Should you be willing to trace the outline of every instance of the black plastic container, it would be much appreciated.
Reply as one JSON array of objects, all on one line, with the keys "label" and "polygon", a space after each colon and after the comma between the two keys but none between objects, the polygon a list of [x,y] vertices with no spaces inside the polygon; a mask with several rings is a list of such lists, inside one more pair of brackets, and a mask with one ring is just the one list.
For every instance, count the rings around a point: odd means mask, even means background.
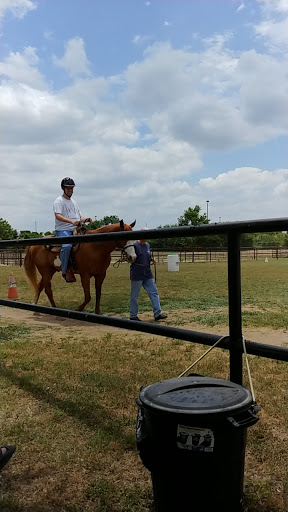
[{"label": "black plastic container", "polygon": [[197,375],[166,380],[142,388],[137,400],[138,412],[136,437],[139,454],[143,463],[151,473],[154,494],[155,512],[210,512],[218,509],[222,512],[242,512],[244,468],[247,428],[258,421],[257,413],[259,409],[253,401],[250,391],[242,386],[229,381]]}]

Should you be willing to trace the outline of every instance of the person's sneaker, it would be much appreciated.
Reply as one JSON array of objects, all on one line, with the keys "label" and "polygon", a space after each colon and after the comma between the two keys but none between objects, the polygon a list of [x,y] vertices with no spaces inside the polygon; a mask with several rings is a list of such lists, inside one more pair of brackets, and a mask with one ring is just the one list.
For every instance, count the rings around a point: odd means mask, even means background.
[{"label": "person's sneaker", "polygon": [[16,446],[14,445],[5,445],[0,447],[0,469],[1,471],[8,462],[14,453],[16,449]]},{"label": "person's sneaker", "polygon": [[155,321],[163,320],[167,318],[168,315],[162,313],[160,314],[156,317],[155,316]]},{"label": "person's sneaker", "polygon": [[130,317],[130,320],[139,321],[141,321],[141,319],[137,316],[135,317]]}]

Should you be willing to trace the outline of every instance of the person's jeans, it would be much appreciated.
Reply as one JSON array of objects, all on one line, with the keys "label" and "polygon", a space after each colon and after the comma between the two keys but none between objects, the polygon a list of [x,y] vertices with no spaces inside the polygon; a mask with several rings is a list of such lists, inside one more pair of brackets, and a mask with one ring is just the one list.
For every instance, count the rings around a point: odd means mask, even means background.
[{"label": "person's jeans", "polygon": [[[66,274],[68,266],[71,248],[72,248],[72,243],[68,244],[63,244],[61,248],[60,256],[62,269],[62,274]],[[64,230],[62,231],[56,231],[56,235],[60,237],[60,236],[64,237],[73,235],[73,231],[68,230]]]},{"label": "person's jeans", "polygon": [[147,279],[134,281],[131,281],[130,306],[130,317],[133,318],[137,316],[138,312],[138,300],[140,292],[142,286],[147,292],[153,308],[154,318],[161,314],[161,309],[159,297],[157,287],[154,278]]}]

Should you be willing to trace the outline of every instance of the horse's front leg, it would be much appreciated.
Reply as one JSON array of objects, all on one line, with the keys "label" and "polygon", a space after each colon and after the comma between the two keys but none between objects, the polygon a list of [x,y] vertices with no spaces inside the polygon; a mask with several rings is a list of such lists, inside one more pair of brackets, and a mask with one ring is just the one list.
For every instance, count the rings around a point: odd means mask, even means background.
[{"label": "horse's front leg", "polygon": [[76,309],[81,312],[90,301],[91,300],[90,287],[90,276],[86,274],[85,275],[81,275],[81,281],[84,292],[84,302]]}]

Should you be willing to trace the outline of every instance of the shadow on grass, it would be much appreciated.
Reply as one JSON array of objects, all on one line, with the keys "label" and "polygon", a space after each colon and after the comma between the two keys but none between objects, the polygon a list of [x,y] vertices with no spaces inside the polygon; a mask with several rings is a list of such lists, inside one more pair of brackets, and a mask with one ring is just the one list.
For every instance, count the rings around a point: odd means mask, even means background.
[{"label": "shadow on grass", "polygon": [[243,511],[244,512],[285,512],[285,510],[281,508],[281,509],[277,507],[277,508],[269,506],[270,505],[264,507],[260,504],[259,503],[254,505],[248,506],[250,505],[246,503],[246,506],[244,506]]},{"label": "shadow on grass", "polygon": [[104,444],[108,444],[112,441],[120,441],[125,450],[135,450],[135,441],[134,436],[128,434],[124,430],[125,425],[120,419],[113,415],[95,401],[91,404],[91,400],[86,400],[85,393],[79,396],[74,400],[66,398],[62,399],[53,395],[53,390],[47,390],[42,386],[31,381],[30,376],[19,376],[14,372],[6,368],[2,368],[1,374],[19,387],[32,395],[38,400],[44,401],[49,405],[60,410],[67,415],[75,418],[94,431],[96,428],[103,434],[102,438]]},{"label": "shadow on grass", "polygon": [[[141,490],[138,484],[128,488],[126,493],[120,496],[115,485],[109,484],[105,477],[100,477],[97,482],[92,482],[86,489],[83,489],[83,496],[80,503],[57,502],[57,492],[52,499],[44,500],[39,498],[31,505],[25,505],[21,499],[19,500],[13,496],[15,487],[14,476],[8,473],[7,478],[5,474],[0,480],[1,485],[0,506],[1,512],[92,512],[124,512],[154,512],[153,496],[151,494],[150,490],[146,491]],[[21,477],[17,481],[17,486],[19,481],[21,485]],[[38,478],[41,478],[41,474],[38,474]],[[116,490],[116,498],[114,492]]]},{"label": "shadow on grass", "polygon": [[[133,504],[127,506],[127,504],[123,506],[113,506],[110,501],[110,500],[103,496],[100,500],[100,509],[94,502],[95,508],[93,508],[94,512],[155,512],[154,504],[148,499],[147,506],[141,507],[139,509],[139,502],[134,508]],[[29,507],[24,507],[13,498],[1,495],[0,500],[0,504],[1,512],[51,512],[51,507],[43,503],[39,504],[37,503]],[[86,512],[91,509],[90,506],[94,501],[92,497],[92,502],[90,501],[85,505],[67,504],[63,506],[63,504],[58,506],[54,501],[53,506],[53,512]],[[278,508],[263,508],[260,504],[249,507],[247,503],[242,512],[283,512],[285,511]],[[3,491],[8,493],[10,491],[9,480],[4,483],[4,487],[1,485]],[[189,505],[187,509],[188,511]]]}]

